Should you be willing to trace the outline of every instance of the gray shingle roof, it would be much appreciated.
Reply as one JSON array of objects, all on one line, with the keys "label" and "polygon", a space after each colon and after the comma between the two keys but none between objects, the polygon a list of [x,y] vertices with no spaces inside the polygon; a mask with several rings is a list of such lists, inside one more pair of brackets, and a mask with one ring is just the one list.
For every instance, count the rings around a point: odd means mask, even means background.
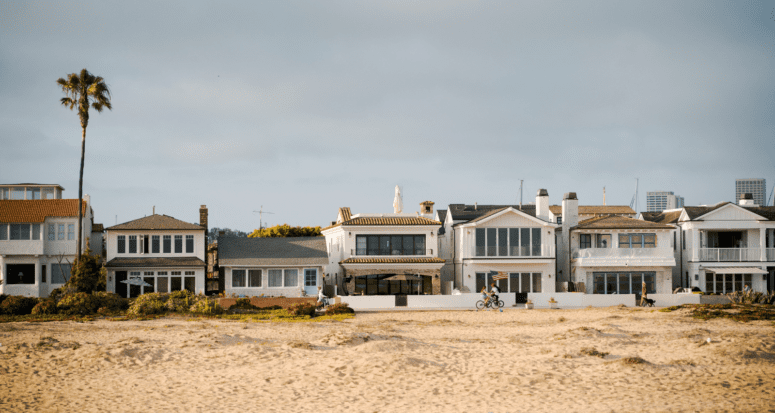
[{"label": "gray shingle roof", "polygon": [[106,228],[108,230],[200,230],[204,231],[204,228],[198,225],[182,221],[169,216],[163,215],[156,214],[149,216],[131,221]]},{"label": "gray shingle roof", "polygon": [[119,267],[123,268],[140,267],[148,268],[155,267],[205,267],[205,262],[196,257],[157,257],[151,258],[147,257],[129,258],[121,258],[115,258],[109,261],[106,265],[106,267]]},{"label": "gray shingle roof", "polygon": [[328,259],[325,238],[321,237],[258,238],[219,238],[218,253],[220,266],[241,265],[327,265]]},{"label": "gray shingle roof", "polygon": [[580,229],[664,229],[674,229],[675,227],[665,224],[657,223],[646,220],[642,220],[621,216],[614,215],[610,216],[604,216],[592,218],[582,221],[576,226],[572,228],[573,230]]},{"label": "gray shingle roof", "polygon": [[523,205],[521,209],[518,205],[480,205],[450,204],[447,213],[452,215],[452,219],[455,221],[470,221],[496,210],[500,210],[509,207],[519,210],[529,215],[534,217],[536,216],[535,205]]}]

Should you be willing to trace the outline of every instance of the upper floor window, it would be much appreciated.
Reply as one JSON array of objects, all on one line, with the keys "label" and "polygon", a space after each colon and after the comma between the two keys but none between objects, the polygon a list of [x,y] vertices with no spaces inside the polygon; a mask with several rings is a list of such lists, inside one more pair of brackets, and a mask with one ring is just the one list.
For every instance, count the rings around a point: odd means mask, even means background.
[{"label": "upper floor window", "polygon": [[0,188],[0,200],[6,200],[10,199],[9,196],[9,189],[7,188]]},{"label": "upper floor window", "polygon": [[27,188],[27,198],[25,199],[32,200],[37,200],[41,199],[41,195],[40,188]]},{"label": "upper floor window", "polygon": [[124,235],[118,235],[117,238],[117,253],[121,254],[126,252],[126,236]]},{"label": "upper floor window", "polygon": [[158,235],[153,235],[151,245],[152,249],[152,253],[159,253],[160,251],[160,236]]},{"label": "upper floor window", "polygon": [[591,242],[592,234],[580,234],[579,239],[579,247],[580,249],[584,249],[591,248]]},{"label": "upper floor window", "polygon": [[541,228],[476,228],[475,233],[475,256],[541,256]]},{"label": "upper floor window", "polygon": [[356,235],[356,255],[426,255],[425,244],[425,235]]},{"label": "upper floor window", "polygon": [[131,255],[137,253],[137,236],[135,235],[130,235],[129,238],[129,246],[128,251]]},{"label": "upper floor window", "polygon": [[593,248],[593,244],[595,248],[609,248],[611,244],[611,234],[579,234],[579,249]]},{"label": "upper floor window", "polygon": [[562,217],[560,216],[557,217],[557,222],[555,223],[559,224],[562,224]]},{"label": "upper floor window", "polygon": [[171,236],[169,235],[164,235],[163,238],[163,253],[171,253]]},{"label": "upper floor window", "polygon": [[68,228],[67,237],[68,240],[74,240],[75,238],[75,232],[74,225],[76,224],[68,224]]},{"label": "upper floor window", "polygon": [[0,224],[0,240],[40,240],[40,224]]},{"label": "upper floor window", "polygon": [[48,227],[48,240],[53,241],[55,240],[56,234],[55,228],[55,224],[49,224]]},{"label": "upper floor window", "polygon": [[619,234],[619,248],[656,248],[656,234]]},{"label": "upper floor window", "polygon": [[58,240],[64,240],[65,238],[65,224],[58,224],[58,228],[57,237]]},{"label": "upper floor window", "polygon": [[175,253],[182,253],[183,251],[183,244],[182,235],[175,235]]},{"label": "upper floor window", "polygon": [[194,236],[192,235],[186,235],[186,253],[193,253],[194,251]]},{"label": "upper floor window", "polygon": [[11,191],[11,195],[10,199],[15,200],[21,200],[25,199],[25,189],[23,188],[12,188]]}]

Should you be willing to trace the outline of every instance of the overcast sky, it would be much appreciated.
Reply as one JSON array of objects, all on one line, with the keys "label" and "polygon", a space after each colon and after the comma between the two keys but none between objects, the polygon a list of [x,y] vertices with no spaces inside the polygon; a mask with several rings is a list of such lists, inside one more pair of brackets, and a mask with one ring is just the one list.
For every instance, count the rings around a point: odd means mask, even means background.
[{"label": "overcast sky", "polygon": [[629,205],[639,177],[640,210],[645,209],[645,191],[670,190],[685,197],[688,206],[734,200],[735,178],[766,178],[771,189],[775,177],[775,2],[642,1],[582,2],[405,1],[87,2],[0,2],[0,183],[59,183],[69,198],[77,198],[81,129],[76,113],[62,107],[56,79],[85,68],[105,79],[111,90],[113,111],[93,112],[87,131],[84,191],[91,195],[97,221],[111,226],[158,212],[196,223],[201,204],[209,206],[210,225],[248,231],[258,227],[258,210],[263,204],[267,224],[326,225],[336,218],[337,207],[350,206],[353,212],[392,212],[394,186],[403,187],[405,211],[418,211],[420,201],[434,200],[437,209],[452,203],[506,204],[518,202],[520,179],[524,179],[523,202],[534,201],[538,188],[547,188],[552,204],[560,204],[563,192],[576,191],[581,204],[601,204],[605,186],[608,204]]}]

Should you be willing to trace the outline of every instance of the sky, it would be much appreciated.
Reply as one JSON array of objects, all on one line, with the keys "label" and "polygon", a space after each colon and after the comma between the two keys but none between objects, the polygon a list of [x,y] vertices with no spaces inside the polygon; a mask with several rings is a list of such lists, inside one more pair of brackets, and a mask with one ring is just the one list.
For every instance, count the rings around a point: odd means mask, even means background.
[{"label": "sky", "polygon": [[108,226],[159,213],[197,223],[200,204],[209,207],[210,226],[249,231],[258,227],[261,206],[266,225],[329,225],[343,205],[358,213],[391,213],[395,186],[402,186],[405,212],[417,212],[421,201],[431,200],[439,210],[451,203],[518,204],[523,181],[522,202],[533,202],[538,188],[548,189],[551,204],[560,204],[564,192],[576,192],[581,205],[602,205],[605,186],[607,205],[630,205],[638,183],[639,210],[645,210],[646,191],[668,190],[684,197],[688,206],[733,201],[735,178],[766,178],[770,193],[775,178],[775,3],[752,1],[432,1],[167,1],[23,2],[0,0],[0,183],[55,183],[64,186],[66,198],[77,198],[81,132],[78,115],[58,103],[63,94],[55,80],[85,68],[104,78],[111,91],[113,111],[92,112],[86,134],[84,192],[91,196],[96,221]]}]

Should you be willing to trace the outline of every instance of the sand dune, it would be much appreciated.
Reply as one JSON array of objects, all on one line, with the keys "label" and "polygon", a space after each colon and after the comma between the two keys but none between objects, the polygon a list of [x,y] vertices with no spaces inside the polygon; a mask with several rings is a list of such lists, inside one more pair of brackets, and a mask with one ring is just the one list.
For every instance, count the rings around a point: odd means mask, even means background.
[{"label": "sand dune", "polygon": [[697,321],[680,312],[662,313],[637,307],[575,310],[515,310],[502,312],[408,312],[358,314],[355,319],[342,322],[285,323],[252,323],[168,318],[154,321],[23,323],[0,324],[0,411],[92,412],[105,411],[298,411],[430,412],[716,411],[772,411],[775,407],[775,329],[772,322],[739,323],[727,320]]}]

